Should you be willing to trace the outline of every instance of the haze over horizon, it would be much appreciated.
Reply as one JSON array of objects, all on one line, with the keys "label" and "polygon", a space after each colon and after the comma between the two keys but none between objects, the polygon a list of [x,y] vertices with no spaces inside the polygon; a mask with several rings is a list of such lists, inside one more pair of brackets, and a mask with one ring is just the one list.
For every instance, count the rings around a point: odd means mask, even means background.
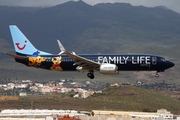
[{"label": "haze over horizon", "polygon": [[[180,9],[179,4],[180,6],[180,0],[157,0],[159,1],[155,0],[82,0],[88,4],[93,5],[100,3],[112,3],[116,2],[121,3],[129,3],[134,6],[137,6],[142,5],[147,7],[164,6],[170,9],[179,13],[180,13]],[[79,1],[77,0],[55,0],[51,1],[47,0],[37,0],[39,1],[35,0],[0,0],[0,5],[11,6],[16,6],[33,7],[48,7],[53,6],[64,3],[70,1]]]}]

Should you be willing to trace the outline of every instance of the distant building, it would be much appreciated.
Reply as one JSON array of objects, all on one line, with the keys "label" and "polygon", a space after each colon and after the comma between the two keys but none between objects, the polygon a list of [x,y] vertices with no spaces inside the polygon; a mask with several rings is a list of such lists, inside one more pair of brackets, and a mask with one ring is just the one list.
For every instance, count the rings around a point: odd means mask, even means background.
[{"label": "distant building", "polygon": [[27,96],[27,92],[21,92],[20,91],[19,96]]},{"label": "distant building", "polygon": [[22,80],[22,83],[32,83],[32,81],[30,80]]},{"label": "distant building", "polygon": [[123,118],[138,118],[145,119],[158,120],[159,118],[163,118],[165,120],[173,120],[173,114],[172,114],[168,111],[165,109],[161,109],[156,112],[157,113],[151,112],[136,112],[120,111],[107,111],[97,110],[93,110],[91,114],[93,116],[111,116]]},{"label": "distant building", "polygon": [[[28,109],[4,109],[6,110],[2,110],[0,113],[0,119],[5,118],[9,118],[5,120],[13,120],[16,118],[19,118],[15,120],[20,120],[18,119],[22,118],[26,120],[29,120],[29,119],[26,118],[31,118],[30,120],[35,120],[33,119],[35,118],[46,118],[46,116],[54,116],[56,118],[55,116],[63,116],[69,114],[67,115],[73,116],[77,116],[84,115],[86,114],[81,114],[74,110],[58,110],[52,109],[54,110],[43,109],[39,110],[41,109],[34,109],[36,110]],[[48,118],[52,118],[54,117],[50,117]],[[14,118],[14,119],[12,119],[10,118]]]},{"label": "distant building", "polygon": [[52,90],[49,86],[45,86],[43,87],[39,87],[38,90],[40,92],[46,94],[44,93],[48,93],[52,92]]},{"label": "distant building", "polygon": [[173,120],[173,114],[170,113],[172,112],[170,112],[165,109],[161,109],[156,112],[160,115],[158,116],[161,117],[165,119],[166,120]]}]

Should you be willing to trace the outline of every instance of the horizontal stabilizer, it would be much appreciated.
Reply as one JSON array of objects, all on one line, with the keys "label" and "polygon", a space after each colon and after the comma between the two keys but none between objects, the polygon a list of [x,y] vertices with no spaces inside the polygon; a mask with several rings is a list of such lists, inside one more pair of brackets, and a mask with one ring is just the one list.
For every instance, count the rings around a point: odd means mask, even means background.
[{"label": "horizontal stabilizer", "polygon": [[20,56],[15,54],[7,53],[6,54],[14,58],[15,59],[27,59],[27,57]]}]

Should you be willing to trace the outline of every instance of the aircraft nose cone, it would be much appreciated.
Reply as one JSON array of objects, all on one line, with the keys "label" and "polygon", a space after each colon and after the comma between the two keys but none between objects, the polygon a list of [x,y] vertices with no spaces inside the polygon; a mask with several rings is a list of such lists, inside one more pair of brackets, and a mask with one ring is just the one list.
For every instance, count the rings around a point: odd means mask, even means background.
[{"label": "aircraft nose cone", "polygon": [[170,68],[174,66],[175,64],[173,62],[169,61],[167,61],[167,67]]}]

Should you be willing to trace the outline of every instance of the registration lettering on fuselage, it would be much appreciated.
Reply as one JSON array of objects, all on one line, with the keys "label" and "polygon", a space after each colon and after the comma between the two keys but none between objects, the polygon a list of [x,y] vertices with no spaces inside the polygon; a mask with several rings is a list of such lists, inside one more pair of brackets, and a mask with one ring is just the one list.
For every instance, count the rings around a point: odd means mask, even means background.
[{"label": "registration lettering on fuselage", "polygon": [[120,64],[126,64],[130,62],[132,64],[143,64],[150,65],[151,63],[151,57],[149,56],[116,56],[110,57],[112,56],[98,56],[98,63],[105,63]]}]

